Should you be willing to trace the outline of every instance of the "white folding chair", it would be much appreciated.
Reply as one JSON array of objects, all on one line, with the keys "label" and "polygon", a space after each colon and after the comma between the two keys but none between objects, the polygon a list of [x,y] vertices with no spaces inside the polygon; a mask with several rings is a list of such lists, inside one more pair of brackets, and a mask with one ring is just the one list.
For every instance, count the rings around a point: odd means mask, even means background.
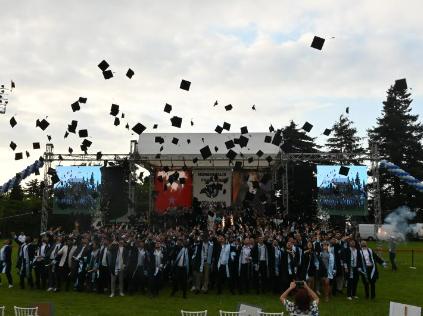
[{"label": "white folding chair", "polygon": [[14,308],[15,316],[38,316],[38,307],[30,308],[25,308],[14,306]]},{"label": "white folding chair", "polygon": [[187,311],[181,310],[181,316],[207,316],[207,310],[201,311]]},{"label": "white folding chair", "polygon": [[285,314],[282,312],[273,313],[263,312],[259,312],[259,315],[257,316],[282,316]]},{"label": "white folding chair", "polygon": [[245,310],[236,312],[231,312],[227,311],[219,310],[220,316],[243,316],[247,313],[246,312]]},{"label": "white folding chair", "polygon": [[0,316],[4,316],[5,314],[5,306],[0,306]]}]

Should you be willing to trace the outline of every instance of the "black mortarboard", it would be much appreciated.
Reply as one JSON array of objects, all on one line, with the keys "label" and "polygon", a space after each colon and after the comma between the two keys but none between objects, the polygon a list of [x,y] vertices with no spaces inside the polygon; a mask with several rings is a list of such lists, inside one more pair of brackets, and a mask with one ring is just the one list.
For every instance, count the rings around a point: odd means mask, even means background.
[{"label": "black mortarboard", "polygon": [[255,112],[256,109],[254,104],[252,107],[252,111],[253,109]]},{"label": "black mortarboard", "polygon": [[79,103],[86,103],[87,102],[87,98],[85,97],[79,97]]},{"label": "black mortarboard", "polygon": [[153,129],[157,129],[158,128],[158,124],[154,124],[153,127]]},{"label": "black mortarboard", "polygon": [[192,119],[190,123],[191,123],[191,126],[194,126],[194,123]]},{"label": "black mortarboard", "polygon": [[15,88],[15,82],[13,81],[11,81],[11,88]]},{"label": "black mortarboard", "polygon": [[139,135],[146,130],[146,128],[143,124],[139,123],[137,123],[132,129],[135,133]]},{"label": "black mortarboard", "polygon": [[321,50],[323,47],[325,40],[326,39],[316,36],[315,35],[311,44],[311,47],[316,49]]},{"label": "black mortarboard", "polygon": [[119,126],[120,124],[120,119],[117,117],[115,117],[114,122],[114,126]]},{"label": "black mortarboard", "polygon": [[49,142],[50,142],[52,138],[51,135],[47,135],[47,138]]},{"label": "black mortarboard", "polygon": [[160,159],[161,155],[159,153],[155,155],[155,159]]},{"label": "black mortarboard", "polygon": [[10,144],[11,145],[9,145],[12,150],[14,151],[17,147],[16,142],[15,144],[12,140]]},{"label": "black mortarboard", "polygon": [[270,164],[272,162],[273,158],[271,156],[267,156],[266,159],[266,161]]},{"label": "black mortarboard", "polygon": [[33,148],[34,150],[39,149],[40,149],[40,143],[38,142],[34,142],[33,144]]},{"label": "black mortarboard", "polygon": [[215,129],[215,133],[216,132],[219,134],[221,134],[223,130],[223,128],[221,126],[217,125]]},{"label": "black mortarboard", "polygon": [[34,173],[36,176],[40,175],[39,169],[35,169]]},{"label": "black mortarboard", "polygon": [[239,139],[239,144],[241,148],[246,147],[248,143],[249,140],[250,139],[244,136],[242,134]]},{"label": "black mortarboard", "polygon": [[323,133],[325,136],[329,136],[332,130],[330,129],[325,129]]},{"label": "black mortarboard", "polygon": [[190,144],[191,142],[191,140],[189,139],[187,139],[187,143]]},{"label": "black mortarboard", "polygon": [[247,126],[243,126],[245,127],[241,127],[241,128],[240,131],[241,129],[241,134],[247,134],[248,133],[248,129]]},{"label": "black mortarboard", "polygon": [[203,160],[205,160],[211,156],[212,156],[212,154],[209,146],[208,145],[200,149],[200,152],[202,156]]},{"label": "black mortarboard", "polygon": [[75,102],[71,104],[72,111],[75,112],[80,110],[80,106],[78,102]]},{"label": "black mortarboard", "polygon": [[80,145],[81,151],[87,152],[88,148],[82,144]]},{"label": "black mortarboard", "polygon": [[15,118],[13,116],[10,120],[10,124],[12,128],[17,125],[17,122]]},{"label": "black mortarboard", "polygon": [[274,129],[273,125],[270,125],[269,128],[269,132],[272,132],[270,133],[274,132],[275,129]]},{"label": "black mortarboard", "polygon": [[235,147],[235,145],[233,141],[234,140],[229,140],[225,142],[225,145],[227,149],[231,149],[231,148]]},{"label": "black mortarboard", "polygon": [[27,150],[25,153],[27,158],[31,157],[30,156],[30,154]]},{"label": "black mortarboard", "polygon": [[81,129],[83,130],[79,130],[78,133],[79,137],[82,138],[88,137],[88,131],[85,129]]},{"label": "black mortarboard", "polygon": [[339,174],[344,176],[348,176],[349,170],[349,168],[344,166],[341,166],[339,170]]},{"label": "black mortarboard", "polygon": [[107,71],[103,71],[103,76],[106,80],[112,78],[113,76],[113,74],[111,70],[105,70]]},{"label": "black mortarboard", "polygon": [[125,128],[129,130],[129,126],[130,127],[128,123],[125,125]]},{"label": "black mortarboard", "polygon": [[74,133],[76,132],[76,128],[78,123],[78,121],[74,120],[73,119],[70,125],[68,125],[68,130],[70,133]]},{"label": "black mortarboard", "polygon": [[102,61],[98,64],[98,67],[103,71],[105,71],[109,66],[109,64],[104,60]]},{"label": "black mortarboard", "polygon": [[215,146],[214,148],[215,152],[218,152],[218,146]]},{"label": "black mortarboard", "polygon": [[192,163],[197,163],[198,162],[198,158],[196,157],[195,158],[194,157],[192,161],[194,162]]},{"label": "black mortarboard", "polygon": [[228,111],[232,110],[233,106],[230,104],[229,104],[225,106],[225,110]]},{"label": "black mortarboard", "polygon": [[349,107],[346,107],[346,113],[349,114]]},{"label": "black mortarboard", "polygon": [[100,160],[102,157],[102,153],[100,150],[98,153],[97,151],[96,158],[98,160]]},{"label": "black mortarboard", "polygon": [[214,104],[214,106],[217,106],[218,105],[218,101],[216,100]]},{"label": "black mortarboard", "polygon": [[239,144],[239,138],[234,138],[233,140],[234,144]]},{"label": "black mortarboard", "polygon": [[119,105],[116,104],[112,104],[111,106],[110,115],[115,116],[119,113]]},{"label": "black mortarboard", "polygon": [[84,139],[82,145],[88,148],[92,145],[92,142],[87,139]]},{"label": "black mortarboard", "polygon": [[179,139],[175,137],[173,137],[172,142],[173,144],[177,145],[179,141]]},{"label": "black mortarboard", "polygon": [[241,161],[236,161],[235,164],[234,168],[232,169],[236,170],[240,170],[242,169],[242,165],[243,165]]},{"label": "black mortarboard", "polygon": [[309,132],[310,132],[313,127],[313,125],[307,122],[305,122],[302,128],[304,131]]},{"label": "black mortarboard", "polygon": [[163,171],[167,173],[168,171],[169,173],[170,168],[168,166],[164,166],[163,169]]},{"label": "black mortarboard", "polygon": [[184,80],[182,80],[180,84],[180,89],[182,89],[188,91],[189,91],[191,83],[191,82]]},{"label": "black mortarboard", "polygon": [[259,158],[263,156],[263,154],[264,154],[262,150],[258,150],[256,154]]},{"label": "black mortarboard", "polygon": [[223,129],[229,131],[230,131],[231,124],[226,122],[224,122],[223,125]]},{"label": "black mortarboard", "polygon": [[20,153],[15,153],[15,160],[19,160],[23,159],[23,155],[21,151]]},{"label": "black mortarboard", "polygon": [[172,126],[180,128],[182,124],[182,118],[180,117],[174,116],[170,119]]},{"label": "black mortarboard", "polygon": [[73,149],[70,147],[69,146],[68,151],[71,155],[73,153]]},{"label": "black mortarboard", "polygon": [[248,163],[252,163],[254,160],[254,158],[253,157],[249,157],[248,159]]},{"label": "black mortarboard", "polygon": [[237,155],[237,153],[231,149],[227,152],[226,157],[230,160],[234,160]]},{"label": "black mortarboard", "polygon": [[40,127],[43,131],[51,124],[45,119],[44,119],[40,121],[38,119],[37,121],[38,127]]},{"label": "black mortarboard", "polygon": [[272,141],[272,137],[270,136],[265,136],[264,142],[267,143],[271,143]]},{"label": "black mortarboard", "polygon": [[125,118],[125,113],[122,113],[121,116],[122,119]]},{"label": "black mortarboard", "polygon": [[186,183],[186,179],[184,178],[179,178],[179,183],[181,184],[185,184]]},{"label": "black mortarboard", "polygon": [[167,102],[164,108],[164,112],[169,113],[172,111],[172,106],[169,104]]},{"label": "black mortarboard", "polygon": [[394,85],[394,89],[399,90],[406,90],[407,88],[407,83],[405,77],[404,79],[400,79],[396,80]]},{"label": "black mortarboard", "polygon": [[159,136],[156,136],[155,139],[155,143],[163,144],[164,142],[164,141],[163,137]]},{"label": "black mortarboard", "polygon": [[133,77],[134,73],[134,71],[133,70],[129,68],[126,74],[126,76],[130,79]]},{"label": "black mortarboard", "polygon": [[282,137],[281,132],[276,132],[273,138],[272,143],[273,145],[278,146],[279,146],[282,141]]},{"label": "black mortarboard", "polygon": [[164,147],[165,146],[161,146],[159,150],[161,153],[163,151]]}]

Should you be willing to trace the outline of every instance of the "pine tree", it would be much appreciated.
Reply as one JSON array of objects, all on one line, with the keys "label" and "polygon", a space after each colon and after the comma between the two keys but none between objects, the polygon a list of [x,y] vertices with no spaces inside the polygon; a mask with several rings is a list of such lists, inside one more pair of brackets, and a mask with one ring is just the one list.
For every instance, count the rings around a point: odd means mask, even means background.
[{"label": "pine tree", "polygon": [[289,125],[282,129],[282,134],[284,142],[281,148],[284,152],[289,153],[311,153],[318,152],[318,148],[321,148],[315,142],[315,138],[310,137],[303,131],[298,128],[294,121],[291,121]]},{"label": "pine tree", "polygon": [[364,150],[360,143],[361,138],[357,136],[357,129],[353,126],[354,122],[350,120],[347,116],[341,115],[338,121],[333,125],[332,130],[333,136],[327,139],[326,146],[330,152],[349,152],[360,153],[364,152]]},{"label": "pine tree", "polygon": [[[423,136],[423,127],[419,120],[418,115],[411,114],[412,109],[411,106],[412,101],[411,96],[407,89],[399,89],[392,86],[388,89],[386,101],[383,102],[383,108],[381,116],[377,120],[377,126],[368,131],[370,142],[378,144],[379,152],[383,158],[397,165],[417,178],[423,179],[423,150],[421,141]],[[412,207],[418,206],[423,204],[423,194],[418,192],[413,188],[405,184],[385,170],[381,168],[380,173],[381,194],[382,210],[391,210],[402,205],[408,205]]]},{"label": "pine tree", "polygon": [[9,198],[11,200],[19,201],[23,201],[24,197],[24,193],[20,184],[18,184],[13,187],[10,193]]},{"label": "pine tree", "polygon": [[27,183],[25,190],[24,188],[24,193],[30,197],[34,198],[36,197],[40,197],[40,185],[37,179],[33,179]]}]

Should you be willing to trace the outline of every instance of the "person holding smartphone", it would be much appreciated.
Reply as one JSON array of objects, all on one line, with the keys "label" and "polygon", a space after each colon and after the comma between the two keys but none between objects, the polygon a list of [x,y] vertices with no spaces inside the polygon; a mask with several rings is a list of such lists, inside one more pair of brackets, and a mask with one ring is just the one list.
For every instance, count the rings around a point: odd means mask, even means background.
[{"label": "person holding smartphone", "polygon": [[[285,307],[287,311],[290,315],[303,316],[318,316],[319,314],[318,306],[319,302],[319,299],[316,293],[308,286],[306,282],[302,281],[294,281],[290,283],[289,288],[281,295],[280,300]],[[290,292],[294,290],[296,289],[293,302],[287,299]]]}]

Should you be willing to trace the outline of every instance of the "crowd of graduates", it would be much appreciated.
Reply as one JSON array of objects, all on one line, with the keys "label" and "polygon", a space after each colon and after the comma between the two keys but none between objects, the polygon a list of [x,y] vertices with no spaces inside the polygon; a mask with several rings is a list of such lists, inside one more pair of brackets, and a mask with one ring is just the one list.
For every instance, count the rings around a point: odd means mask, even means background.
[{"label": "crowd of graduates", "polygon": [[[233,218],[224,225],[214,223],[180,226],[153,231],[146,227],[131,227],[127,224],[106,226],[83,231],[77,226],[70,234],[57,227],[33,238],[22,233],[5,241],[0,258],[1,270],[6,276],[12,288],[14,272],[12,258],[17,258],[16,271],[19,276],[19,284],[22,289],[27,287],[56,292],[71,290],[106,294],[111,297],[139,293],[157,297],[163,287],[170,285],[172,296],[179,292],[185,298],[189,290],[195,294],[208,293],[220,294],[224,292],[261,294],[268,292],[280,293],[288,288],[291,282],[303,280],[323,298],[328,301],[332,295],[344,295],[350,300],[357,298],[356,291],[360,277],[363,283],[366,297],[373,299],[376,295],[375,286],[378,276],[377,263],[385,265],[384,261],[357,236],[338,229],[322,230],[318,225],[280,220],[261,217],[247,224],[242,222],[242,218]],[[14,239],[17,244],[18,256],[12,255],[11,245]]]}]

